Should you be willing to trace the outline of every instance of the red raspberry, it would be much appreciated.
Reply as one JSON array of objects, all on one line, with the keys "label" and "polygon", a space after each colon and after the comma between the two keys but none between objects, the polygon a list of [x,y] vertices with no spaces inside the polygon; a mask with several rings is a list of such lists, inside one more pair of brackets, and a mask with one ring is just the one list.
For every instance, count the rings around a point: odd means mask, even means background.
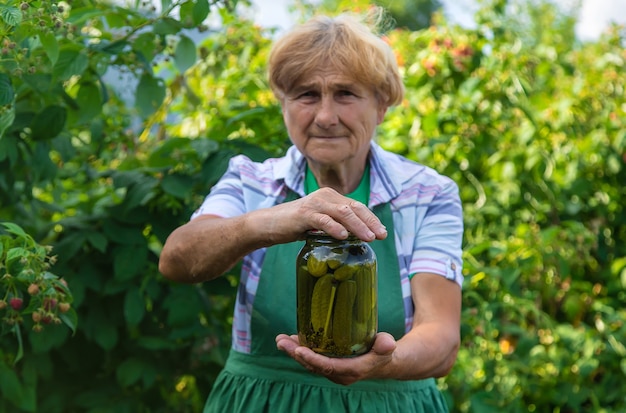
[{"label": "red raspberry", "polygon": [[21,309],[23,303],[23,299],[18,297],[12,297],[9,302],[12,308],[17,311]]}]

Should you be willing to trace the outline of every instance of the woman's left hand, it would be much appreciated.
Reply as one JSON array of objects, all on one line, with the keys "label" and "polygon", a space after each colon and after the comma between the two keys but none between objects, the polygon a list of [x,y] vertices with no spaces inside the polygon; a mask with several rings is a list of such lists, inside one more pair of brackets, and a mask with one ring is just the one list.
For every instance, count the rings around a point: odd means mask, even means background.
[{"label": "woman's left hand", "polygon": [[310,349],[300,345],[297,335],[291,335],[281,334],[276,337],[277,348],[285,352],[308,370],[314,373],[322,375],[334,382],[343,385],[349,385],[357,381],[372,378],[381,378],[378,374],[384,370],[384,366],[391,362],[396,346],[396,341],[390,334],[382,332],[377,334],[373,347],[369,352],[360,356],[348,358],[331,358],[314,352]]}]

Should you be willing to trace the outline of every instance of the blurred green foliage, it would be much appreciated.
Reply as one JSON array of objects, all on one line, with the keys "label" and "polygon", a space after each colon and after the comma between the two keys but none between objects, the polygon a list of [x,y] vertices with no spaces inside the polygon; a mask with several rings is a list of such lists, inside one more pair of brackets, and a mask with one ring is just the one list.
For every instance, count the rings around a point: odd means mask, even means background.
[{"label": "blurred green foliage", "polygon": [[[288,143],[279,108],[267,87],[265,63],[273,32],[256,26],[234,12],[246,2],[197,0],[125,5],[77,0],[71,2],[9,1],[0,6],[0,221],[15,222],[39,243],[53,246],[58,261],[50,271],[67,281],[78,320],[75,336],[62,326],[26,334],[22,358],[17,364],[16,336],[11,328],[0,337],[0,411],[83,412],[199,412],[228,351],[237,270],[211,283],[195,286],[172,284],[157,274],[158,254],[167,235],[188,218],[236,152],[258,159],[282,154]],[[626,149],[625,32],[615,26],[594,43],[576,41],[572,14],[546,2],[487,1],[478,12],[474,29],[450,26],[440,15],[424,30],[397,29],[385,34],[396,53],[408,88],[404,103],[390,111],[379,131],[379,144],[451,176],[460,186],[465,212],[463,344],[453,373],[439,381],[453,412],[622,412],[626,407],[626,214],[624,210]],[[222,22],[220,28],[204,27],[205,17]],[[351,6],[365,8],[369,2],[355,1]]]}]

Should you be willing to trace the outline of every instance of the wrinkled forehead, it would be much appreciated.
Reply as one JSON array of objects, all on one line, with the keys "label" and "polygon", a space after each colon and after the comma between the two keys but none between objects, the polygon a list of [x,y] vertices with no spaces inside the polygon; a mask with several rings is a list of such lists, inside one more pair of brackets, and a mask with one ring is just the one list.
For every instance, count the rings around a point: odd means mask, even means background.
[{"label": "wrinkled forehead", "polygon": [[366,81],[366,76],[340,62],[322,62],[324,63],[312,67],[307,70],[303,70],[296,79],[292,87],[300,87],[307,84],[317,84],[324,83],[331,80],[333,83],[349,85],[365,85]]}]

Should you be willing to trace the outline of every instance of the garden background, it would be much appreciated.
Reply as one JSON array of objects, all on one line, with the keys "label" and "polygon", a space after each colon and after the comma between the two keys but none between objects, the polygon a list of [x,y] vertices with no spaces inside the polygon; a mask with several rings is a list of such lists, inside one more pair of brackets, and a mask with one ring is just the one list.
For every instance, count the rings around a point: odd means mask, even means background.
[{"label": "garden background", "polygon": [[[234,154],[244,153],[256,160],[283,154],[288,143],[279,108],[267,86],[265,62],[274,32],[246,19],[246,0],[198,0],[111,2],[88,0],[9,0],[0,5],[0,243],[0,412],[199,412],[229,349],[232,305],[237,282],[237,270],[202,286],[167,282],[157,271],[158,255],[168,233],[187,220]],[[435,168],[459,183],[465,214],[462,346],[453,372],[438,381],[453,412],[622,412],[626,410],[626,52],[625,27],[612,26],[597,40],[583,42],[575,37],[576,14],[545,0],[486,0],[480,3],[473,29],[449,25],[433,1],[394,1],[397,26],[384,34],[397,53],[407,89],[405,102],[389,112],[377,139],[383,147]],[[321,10],[367,9],[369,1],[324,1]],[[301,0],[292,12],[304,18],[315,8]],[[423,21],[402,20],[421,13],[430,18]]]}]

